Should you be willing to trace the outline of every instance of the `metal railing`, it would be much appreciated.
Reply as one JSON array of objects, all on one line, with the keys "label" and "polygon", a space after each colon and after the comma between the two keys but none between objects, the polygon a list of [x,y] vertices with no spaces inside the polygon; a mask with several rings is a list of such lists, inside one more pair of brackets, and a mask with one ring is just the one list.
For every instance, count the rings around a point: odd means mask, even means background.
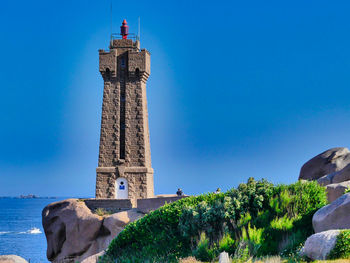
[{"label": "metal railing", "polygon": [[[112,33],[111,36],[111,40],[120,39],[122,39],[122,35],[117,33]],[[130,39],[135,40],[133,41],[139,40],[139,36],[133,33],[129,33],[131,34],[128,34],[128,39]]]}]

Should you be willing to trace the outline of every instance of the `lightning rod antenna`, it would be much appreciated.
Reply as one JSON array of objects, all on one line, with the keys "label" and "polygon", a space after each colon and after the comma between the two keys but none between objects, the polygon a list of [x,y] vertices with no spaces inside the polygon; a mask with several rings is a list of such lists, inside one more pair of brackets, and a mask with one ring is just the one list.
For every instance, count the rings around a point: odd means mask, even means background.
[{"label": "lightning rod antenna", "polygon": [[140,17],[138,17],[138,39],[140,42]]},{"label": "lightning rod antenna", "polygon": [[112,36],[113,32],[112,21],[113,16],[112,9],[112,0],[110,2],[110,37],[112,42]]}]

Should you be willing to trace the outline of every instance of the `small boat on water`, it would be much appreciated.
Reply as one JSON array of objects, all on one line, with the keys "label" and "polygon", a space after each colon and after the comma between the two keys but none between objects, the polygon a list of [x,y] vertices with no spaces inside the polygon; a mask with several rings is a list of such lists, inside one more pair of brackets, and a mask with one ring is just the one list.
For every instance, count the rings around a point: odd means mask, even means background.
[{"label": "small boat on water", "polygon": [[42,233],[40,229],[35,227],[32,228],[26,232],[29,234],[41,234]]}]

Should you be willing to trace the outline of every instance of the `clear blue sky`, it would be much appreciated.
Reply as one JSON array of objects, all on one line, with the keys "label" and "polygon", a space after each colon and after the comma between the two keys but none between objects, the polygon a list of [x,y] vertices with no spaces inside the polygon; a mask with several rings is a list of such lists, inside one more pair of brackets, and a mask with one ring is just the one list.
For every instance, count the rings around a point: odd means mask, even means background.
[{"label": "clear blue sky", "polygon": [[[148,96],[151,148],[156,193],[174,193],[179,186],[189,195],[213,191],[219,186],[225,191],[250,177],[265,178],[275,183],[290,183],[297,180],[300,168],[305,161],[326,149],[337,146],[349,146],[350,136],[350,1],[113,1],[113,26],[117,31],[124,17],[129,22],[130,31],[137,32],[137,19],[141,16],[141,45],[151,52],[152,72],[148,82]],[[0,3],[0,88],[0,195],[16,195],[24,193],[65,196],[94,196],[95,170],[97,164],[103,84],[98,68],[98,49],[108,48],[110,25],[110,0],[94,1],[15,1],[5,0]]]}]

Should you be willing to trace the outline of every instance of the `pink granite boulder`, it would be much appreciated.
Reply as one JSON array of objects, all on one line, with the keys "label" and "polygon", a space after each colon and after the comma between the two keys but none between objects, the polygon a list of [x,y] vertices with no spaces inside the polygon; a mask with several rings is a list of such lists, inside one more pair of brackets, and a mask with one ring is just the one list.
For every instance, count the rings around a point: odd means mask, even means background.
[{"label": "pink granite boulder", "polygon": [[334,201],[344,194],[346,189],[347,190],[350,186],[350,181],[345,181],[345,182],[330,184],[326,186],[327,196],[328,200],[330,203]]},{"label": "pink granite boulder", "polygon": [[139,213],[134,209],[114,214],[104,217],[99,216],[91,212],[84,202],[76,199],[69,199],[59,202],[53,203],[44,208],[42,215],[42,221],[47,241],[47,259],[56,263],[60,262],[81,261],[88,257],[98,253],[106,249],[113,238],[120,233],[127,224],[143,216],[143,214]]},{"label": "pink granite boulder", "polygon": [[333,148],[326,151],[314,157],[303,165],[300,172],[299,179],[308,180],[316,180],[324,176],[341,170],[350,163],[350,152],[347,148],[341,147]]},{"label": "pink granite boulder", "polygon": [[314,230],[316,233],[329,230],[338,229],[350,229],[350,193],[348,193],[343,195],[334,201],[330,204],[323,207],[316,212],[313,216],[312,222]]}]

